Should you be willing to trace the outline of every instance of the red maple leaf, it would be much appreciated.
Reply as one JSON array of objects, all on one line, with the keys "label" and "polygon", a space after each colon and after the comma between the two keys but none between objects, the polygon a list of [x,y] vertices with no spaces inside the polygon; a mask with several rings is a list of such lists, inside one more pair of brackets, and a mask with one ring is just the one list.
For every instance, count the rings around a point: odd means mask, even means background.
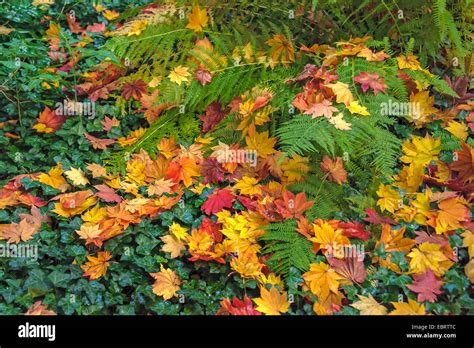
[{"label": "red maple leaf", "polygon": [[70,29],[72,33],[79,33],[83,31],[85,30],[80,26],[80,24],[76,22],[76,18],[75,16],[73,17],[69,12],[67,15],[67,21],[69,28]]},{"label": "red maple leaf", "polygon": [[387,86],[384,82],[384,81],[377,73],[373,73],[361,72],[359,75],[354,77],[353,80],[361,85],[362,90],[365,94],[370,86],[373,90],[375,96],[378,92],[381,91],[385,93],[385,89]]},{"label": "red maple leaf", "polygon": [[216,315],[261,315],[261,313],[256,310],[253,306],[252,302],[249,297],[245,295],[243,302],[236,297],[233,298],[232,302],[226,298],[220,302],[221,308],[217,311]]},{"label": "red maple leaf", "polygon": [[394,220],[390,218],[379,216],[375,210],[368,208],[365,209],[365,210],[368,216],[368,217],[362,219],[365,221],[375,224],[384,224],[397,225],[398,223]]},{"label": "red maple leaf", "polygon": [[366,277],[366,270],[363,261],[358,256],[352,257],[344,257],[343,259],[339,259],[328,256],[327,259],[331,267],[338,273],[344,277],[353,281],[360,284],[363,283]]},{"label": "red maple leaf", "polygon": [[109,144],[110,145],[116,143],[116,140],[112,139],[103,139],[97,138],[91,135],[86,132],[84,132],[84,135],[86,138],[91,144],[94,149],[98,149],[105,150]]},{"label": "red maple leaf", "polygon": [[100,198],[106,202],[115,202],[119,203],[123,200],[122,199],[119,195],[115,193],[114,189],[111,188],[105,185],[95,185],[94,187],[99,191],[95,193],[95,197],[96,196]]},{"label": "red maple leaf", "polygon": [[55,132],[61,128],[66,119],[66,117],[62,115],[55,111],[52,111],[50,108],[46,107],[45,108],[40,114],[37,120],[38,124],[42,124],[51,129]]},{"label": "red maple leaf", "polygon": [[199,81],[202,86],[206,85],[206,84],[211,82],[212,78],[212,74],[206,69],[201,66],[199,66],[195,73],[194,78]]},{"label": "red maple leaf", "polygon": [[130,99],[132,97],[136,100],[140,100],[142,94],[146,93],[147,86],[143,80],[136,80],[123,86],[123,91],[121,95],[122,97],[126,99]]},{"label": "red maple leaf", "polygon": [[343,229],[343,231],[344,235],[350,238],[354,238],[353,237],[361,239],[365,241],[369,240],[370,234],[370,233],[366,231],[365,232],[364,226],[362,223],[358,222],[339,222],[338,226]]},{"label": "red maple leaf", "polygon": [[428,268],[425,274],[419,275],[414,275],[414,283],[407,285],[407,288],[418,294],[417,301],[420,302],[428,301],[434,303],[437,299],[437,295],[439,295],[443,292],[439,289],[442,286],[443,282],[437,279],[434,275],[430,268]]},{"label": "red maple leaf", "polygon": [[332,102],[326,99],[322,100],[323,101],[319,103],[315,103],[304,113],[312,116],[312,118],[316,118],[321,116],[330,117],[334,114],[333,113],[338,111],[338,109],[332,106]]},{"label": "red maple leaf", "polygon": [[201,166],[201,173],[204,177],[203,184],[213,183],[217,184],[224,181],[224,177],[225,171],[221,164],[216,158],[212,157],[207,157],[204,161]]},{"label": "red maple leaf", "polygon": [[220,190],[215,190],[212,194],[208,196],[207,201],[201,206],[201,210],[204,211],[208,215],[215,214],[225,208],[232,208],[232,203],[235,197],[230,190],[226,189],[222,189]]},{"label": "red maple leaf", "polygon": [[95,23],[91,25],[90,25],[86,28],[86,32],[87,31],[95,33],[100,33],[106,30],[106,27],[105,23]]},{"label": "red maple leaf", "polygon": [[205,115],[198,116],[202,122],[203,120],[203,124],[202,131],[204,132],[208,132],[214,129],[215,126],[225,117],[227,113],[218,102],[214,102],[209,105],[206,109]]}]

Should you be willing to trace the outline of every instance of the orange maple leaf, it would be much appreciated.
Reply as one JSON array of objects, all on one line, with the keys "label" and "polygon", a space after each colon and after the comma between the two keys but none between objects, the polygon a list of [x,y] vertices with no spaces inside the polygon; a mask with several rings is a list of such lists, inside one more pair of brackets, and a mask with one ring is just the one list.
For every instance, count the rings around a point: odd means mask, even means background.
[{"label": "orange maple leaf", "polygon": [[84,271],[84,277],[90,277],[90,280],[94,280],[104,276],[109,266],[109,262],[108,261],[112,258],[108,250],[104,252],[99,252],[97,257],[91,256],[87,256],[88,262],[81,266]]}]

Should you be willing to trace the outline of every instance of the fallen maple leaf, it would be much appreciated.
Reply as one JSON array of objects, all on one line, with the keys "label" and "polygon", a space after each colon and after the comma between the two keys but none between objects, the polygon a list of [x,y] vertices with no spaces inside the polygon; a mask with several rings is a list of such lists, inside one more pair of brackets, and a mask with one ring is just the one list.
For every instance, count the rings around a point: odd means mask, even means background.
[{"label": "fallen maple leaf", "polygon": [[84,277],[90,277],[90,280],[94,280],[99,278],[105,275],[107,270],[109,266],[109,261],[111,257],[109,250],[104,252],[98,252],[97,257],[91,256],[87,256],[88,262],[81,266],[84,271]]},{"label": "fallen maple leaf", "polygon": [[367,217],[362,219],[365,221],[375,224],[384,224],[397,225],[398,223],[394,220],[390,218],[379,216],[375,210],[366,207],[365,212],[367,213]]},{"label": "fallen maple leaf", "polygon": [[101,123],[103,126],[103,130],[107,132],[109,132],[112,128],[113,127],[119,127],[120,125],[120,121],[115,118],[115,115],[112,119],[106,116],[105,117],[103,121],[101,121]]},{"label": "fallen maple leaf", "polygon": [[112,139],[103,139],[95,137],[91,135],[86,132],[83,133],[86,138],[91,144],[94,149],[97,149],[104,150],[110,145],[116,143],[116,140]]},{"label": "fallen maple leaf", "polygon": [[233,298],[232,302],[226,298],[220,302],[221,308],[217,311],[216,315],[261,315],[261,313],[256,310],[253,306],[251,299],[245,294],[243,302],[236,297]]},{"label": "fallen maple leaf", "polygon": [[450,169],[454,170],[454,171],[458,172],[458,177],[466,182],[470,182],[474,180],[474,150],[466,142],[461,143],[462,149],[455,152],[455,159],[450,165]]},{"label": "fallen maple leaf", "polygon": [[260,297],[253,300],[257,306],[256,310],[267,315],[279,315],[288,311],[290,305],[287,299],[287,293],[285,292],[280,293],[280,291],[274,286],[269,290],[262,286],[260,288]]},{"label": "fallen maple leaf", "polygon": [[334,112],[337,112],[338,110],[337,108],[333,107],[331,101],[325,99],[318,103],[314,103],[304,114],[307,114],[312,116],[312,118],[316,118],[322,116],[329,118],[331,118]]},{"label": "fallen maple leaf", "polygon": [[159,296],[162,296],[164,300],[168,300],[175,296],[177,291],[180,290],[180,286],[181,282],[179,277],[177,276],[175,272],[170,269],[166,269],[160,264],[160,272],[156,273],[149,273],[155,279],[155,283],[153,285],[153,293]]},{"label": "fallen maple leaf", "polygon": [[351,256],[346,256],[342,259],[338,259],[331,257],[327,257],[330,266],[340,275],[352,282],[362,284],[366,277],[366,270],[363,261],[363,257],[361,260],[359,257],[364,255],[349,255]]},{"label": "fallen maple leaf", "polygon": [[297,218],[301,217],[304,212],[312,208],[314,201],[307,201],[306,195],[303,191],[295,195],[291,191],[287,190],[283,193],[283,197],[275,202],[280,213],[284,218]]},{"label": "fallen maple leaf", "polygon": [[132,98],[132,97],[136,100],[140,100],[141,96],[146,93],[147,87],[146,83],[142,80],[135,80],[135,81],[128,83],[123,86],[123,91],[121,95],[123,98],[128,99]]},{"label": "fallen maple leaf", "polygon": [[434,303],[437,299],[437,295],[439,295],[443,292],[440,289],[443,283],[442,281],[438,281],[429,267],[425,273],[420,275],[414,275],[414,281],[412,284],[408,284],[407,288],[418,294],[417,300],[420,302],[428,301]]},{"label": "fallen maple leaf", "polygon": [[38,177],[38,182],[48,185],[57,189],[64,193],[66,191],[71,187],[62,175],[64,171],[63,171],[62,167],[59,163],[56,167],[51,168],[48,174],[42,172]]},{"label": "fallen maple leaf", "polygon": [[359,310],[361,315],[387,315],[387,308],[380,304],[373,298],[371,294],[368,294],[368,296],[357,295],[360,300],[349,305]]},{"label": "fallen maple leaf", "polygon": [[68,179],[72,181],[75,186],[85,185],[89,184],[89,181],[85,176],[84,172],[79,167],[79,169],[71,167],[72,168],[64,173]]},{"label": "fallen maple leaf", "polygon": [[289,40],[283,35],[273,35],[273,38],[268,40],[267,43],[271,48],[271,52],[273,63],[280,61],[285,65],[289,65],[287,64],[295,61],[294,48],[290,40]]},{"label": "fallen maple leaf", "polygon": [[171,193],[172,191],[172,187],[176,184],[171,180],[162,178],[158,180],[157,180],[148,186],[148,188],[147,192],[149,196],[155,195],[160,196],[164,194],[165,193]]},{"label": "fallen maple leaf", "polygon": [[193,6],[192,11],[188,16],[189,23],[186,26],[186,28],[194,30],[195,32],[199,32],[203,30],[203,28],[207,26],[208,25],[208,21],[209,19],[207,15],[206,9],[202,9],[202,10],[197,6]]},{"label": "fallen maple leaf", "polygon": [[407,256],[411,258],[409,266],[410,266],[410,272],[417,274],[421,274],[426,273],[428,268],[429,268],[433,271],[435,275],[442,276],[450,268],[453,263],[444,255],[439,244],[433,244],[428,242],[424,242],[416,248],[413,249]]},{"label": "fallen maple leaf", "polygon": [[349,85],[338,81],[339,82],[337,82],[333,84],[326,84],[325,86],[332,89],[333,92],[336,96],[336,102],[339,103],[344,103],[347,107],[353,100],[353,96],[349,88]]},{"label": "fallen maple leaf", "polygon": [[381,91],[385,93],[385,89],[387,86],[377,73],[373,73],[361,72],[359,75],[354,77],[353,80],[361,85],[362,90],[365,94],[370,86],[373,90],[374,95],[377,95],[378,92]]},{"label": "fallen maple leaf", "polygon": [[173,235],[166,235],[162,237],[159,238],[162,240],[164,244],[162,248],[161,249],[162,251],[170,253],[170,258],[173,259],[179,257],[183,255],[183,251],[186,250],[185,244]]},{"label": "fallen maple leaf", "polygon": [[168,77],[169,77],[170,81],[176,83],[180,86],[182,82],[187,82],[189,81],[188,77],[192,75],[188,72],[188,67],[178,66],[171,71],[171,72]]},{"label": "fallen maple leaf", "polygon": [[402,302],[391,302],[392,304],[395,308],[392,312],[389,313],[389,315],[425,315],[426,313],[425,308],[423,304],[419,304],[415,301],[409,298],[408,299],[408,303]]},{"label": "fallen maple leaf", "polygon": [[37,123],[33,127],[37,132],[42,133],[51,133],[55,132],[61,128],[66,119],[66,117],[58,114],[56,111],[52,111],[50,108],[46,107],[40,114],[37,120]]},{"label": "fallen maple leaf", "polygon": [[193,158],[187,157],[182,157],[182,158],[172,161],[168,166],[165,177],[167,179],[171,179],[175,184],[179,184],[182,180],[186,187],[190,186],[192,182],[192,177],[199,176],[200,174],[199,166]]},{"label": "fallen maple leaf", "polygon": [[343,166],[342,158],[338,157],[334,160],[325,155],[321,163],[320,162],[320,167],[323,172],[328,174],[328,178],[329,180],[338,184],[342,184],[346,181],[347,173]]},{"label": "fallen maple leaf", "polygon": [[235,197],[229,189],[216,189],[212,194],[208,196],[206,202],[201,206],[201,210],[205,212],[208,215],[215,214],[223,209],[232,207],[232,203]]},{"label": "fallen maple leaf", "polygon": [[36,301],[34,304],[29,307],[27,311],[24,315],[29,315],[27,316],[36,315],[55,315],[57,314],[53,311],[48,309],[46,305],[42,304],[42,303],[41,299],[40,301]]},{"label": "fallen maple leaf", "polygon": [[199,120],[203,121],[202,131],[205,133],[210,131],[214,129],[217,124],[228,114],[225,108],[224,110],[219,102],[213,102],[207,106],[206,110],[204,115],[199,116]]}]

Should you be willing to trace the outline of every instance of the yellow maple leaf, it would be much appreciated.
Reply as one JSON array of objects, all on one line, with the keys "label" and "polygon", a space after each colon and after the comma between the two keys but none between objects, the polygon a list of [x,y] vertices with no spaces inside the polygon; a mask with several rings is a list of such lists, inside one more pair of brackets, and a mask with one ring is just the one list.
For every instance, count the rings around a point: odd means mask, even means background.
[{"label": "yellow maple leaf", "polygon": [[369,116],[370,114],[365,106],[359,105],[361,104],[357,101],[351,101],[347,107],[351,114],[358,114],[364,116]]},{"label": "yellow maple leaf", "polygon": [[82,220],[85,222],[97,223],[104,219],[107,215],[106,209],[101,207],[98,204],[86,212],[81,216]]},{"label": "yellow maple leaf", "polygon": [[406,116],[407,120],[415,124],[416,128],[419,128],[432,121],[430,117],[440,111],[433,107],[434,101],[434,96],[430,96],[428,91],[423,91],[416,93],[412,93],[410,96],[410,105],[414,106],[409,110],[409,114]]},{"label": "yellow maple leaf", "polygon": [[351,306],[359,310],[361,315],[386,315],[387,313],[387,308],[380,304],[375,300],[371,294],[367,296],[358,295],[360,301],[356,302],[355,302],[350,305]]},{"label": "yellow maple leaf", "polygon": [[160,272],[156,273],[149,273],[155,279],[155,283],[153,285],[153,293],[164,298],[164,300],[168,300],[175,296],[180,289],[180,285],[181,283],[180,279],[175,272],[170,269],[166,269],[160,264]]},{"label": "yellow maple leaf", "polygon": [[180,225],[180,224],[173,222],[171,226],[169,228],[169,232],[173,235],[180,240],[186,240],[188,236],[189,236],[187,232],[188,230]]},{"label": "yellow maple leaf", "polygon": [[257,151],[258,157],[262,157],[264,158],[276,152],[274,148],[276,143],[276,139],[272,137],[269,137],[269,131],[265,131],[261,133],[256,132],[253,136],[248,136],[245,138],[247,146],[247,149]]},{"label": "yellow maple leaf", "polygon": [[103,14],[104,17],[109,21],[111,21],[115,19],[119,16],[119,13],[117,11],[113,10],[106,10]]},{"label": "yellow maple leaf", "polygon": [[340,283],[340,281],[344,278],[322,261],[318,264],[311,264],[309,271],[303,274],[303,278],[313,294],[317,296],[320,302],[325,302],[331,294],[338,294],[338,290]]},{"label": "yellow maple leaf", "polygon": [[469,248],[468,249],[468,251],[470,258],[474,258],[474,235],[471,231],[467,231],[467,229],[465,232],[460,235],[464,238],[463,241],[463,247]]},{"label": "yellow maple leaf", "polygon": [[189,81],[188,77],[192,75],[188,72],[188,67],[178,66],[171,71],[171,72],[168,77],[171,81],[176,83],[180,86],[182,82],[187,82]]},{"label": "yellow maple leaf", "polygon": [[288,311],[289,307],[289,303],[287,299],[287,293],[285,292],[280,293],[280,291],[274,286],[269,290],[262,286],[260,288],[260,297],[253,300],[257,306],[258,311],[267,315],[279,315]]},{"label": "yellow maple leaf", "polygon": [[125,180],[133,184],[140,186],[145,184],[145,171],[146,163],[139,159],[134,159],[129,161],[128,160],[126,167],[126,175]]},{"label": "yellow maple leaf", "polygon": [[300,156],[295,154],[290,158],[286,158],[281,165],[281,168],[283,171],[282,179],[284,179],[285,183],[290,183],[299,181],[304,178],[304,174],[308,172],[310,168],[308,164],[309,162],[309,158]]},{"label": "yellow maple leaf", "polygon": [[234,188],[240,190],[240,193],[243,194],[248,195],[261,194],[261,185],[258,184],[259,180],[255,178],[244,176],[241,180],[237,180],[237,182],[234,186]]},{"label": "yellow maple leaf", "polygon": [[406,140],[402,146],[402,150],[406,154],[399,159],[405,163],[414,163],[419,165],[424,166],[428,164],[433,160],[437,160],[439,154],[441,150],[441,140],[432,138],[430,135],[427,135],[423,138],[419,136],[414,135],[411,140]]},{"label": "yellow maple leaf", "polygon": [[331,89],[336,96],[336,102],[339,103],[343,103],[347,106],[349,106],[352,101],[354,100],[351,92],[349,88],[349,85],[342,82],[335,82],[337,83],[330,84],[326,84],[325,86]]},{"label": "yellow maple leaf", "polygon": [[59,190],[63,192],[67,191],[70,187],[70,186],[62,175],[63,173],[62,165],[60,163],[55,167],[51,168],[48,174],[42,172],[38,177],[39,182],[50,186]]},{"label": "yellow maple leaf", "polygon": [[343,235],[343,230],[339,229],[335,229],[327,222],[324,221],[320,224],[313,224],[314,237],[310,238],[310,241],[317,244],[321,250],[326,250],[331,249],[335,245],[339,245],[350,244],[349,239]]},{"label": "yellow maple leaf", "polygon": [[388,314],[390,315],[425,315],[426,313],[425,308],[423,304],[419,304],[415,301],[411,299],[408,299],[408,303],[402,302],[391,302],[391,303],[395,308],[393,311]]},{"label": "yellow maple leaf", "polygon": [[183,251],[186,249],[184,243],[174,236],[169,234],[159,238],[165,243],[161,249],[162,251],[170,253],[170,258],[173,259],[183,255]]},{"label": "yellow maple leaf", "polygon": [[388,185],[381,184],[376,192],[379,197],[380,197],[376,204],[381,208],[382,212],[386,210],[392,213],[397,209],[402,208],[398,206],[404,204],[399,193]]},{"label": "yellow maple leaf", "polygon": [[270,285],[275,286],[273,285],[277,285],[281,288],[279,289],[283,289],[284,285],[284,284],[280,276],[275,275],[274,273],[270,273],[267,275],[266,275],[262,273],[258,278],[259,283],[263,285],[269,284]]},{"label": "yellow maple leaf", "polygon": [[106,274],[106,272],[109,266],[109,262],[108,261],[112,258],[108,250],[104,252],[99,252],[97,257],[91,256],[87,256],[88,262],[80,266],[85,272],[83,276],[89,276],[91,281],[99,278]]},{"label": "yellow maple leaf", "polygon": [[80,168],[78,169],[71,167],[71,169],[65,172],[66,177],[73,182],[74,185],[76,186],[89,184],[89,181],[85,176],[84,172]]},{"label": "yellow maple leaf", "polygon": [[425,242],[418,246],[418,248],[414,248],[407,256],[411,258],[409,272],[417,274],[422,274],[426,272],[429,267],[436,276],[441,276],[451,267],[452,263],[443,253],[440,249],[442,245]]},{"label": "yellow maple leaf", "polygon": [[409,56],[400,56],[396,58],[398,65],[400,69],[421,70],[421,67],[419,62],[416,56],[412,55],[407,55]]},{"label": "yellow maple leaf", "polygon": [[261,270],[264,265],[260,263],[256,254],[248,251],[246,252],[239,252],[237,257],[233,258],[230,263],[232,269],[239,273],[243,278],[256,278],[262,274]]},{"label": "yellow maple leaf", "polygon": [[452,121],[451,121],[445,129],[462,141],[466,140],[468,136],[468,129],[466,125],[466,124],[460,122]]},{"label": "yellow maple leaf", "polygon": [[192,11],[188,16],[189,23],[186,26],[186,28],[194,30],[196,32],[201,32],[208,24],[209,18],[208,18],[206,9],[202,9],[202,10],[198,7],[197,6],[193,6]]},{"label": "yellow maple leaf", "polygon": [[130,27],[127,31],[127,36],[140,35],[143,30],[147,27],[148,23],[146,20],[138,20],[140,21],[133,22],[130,26]]}]

